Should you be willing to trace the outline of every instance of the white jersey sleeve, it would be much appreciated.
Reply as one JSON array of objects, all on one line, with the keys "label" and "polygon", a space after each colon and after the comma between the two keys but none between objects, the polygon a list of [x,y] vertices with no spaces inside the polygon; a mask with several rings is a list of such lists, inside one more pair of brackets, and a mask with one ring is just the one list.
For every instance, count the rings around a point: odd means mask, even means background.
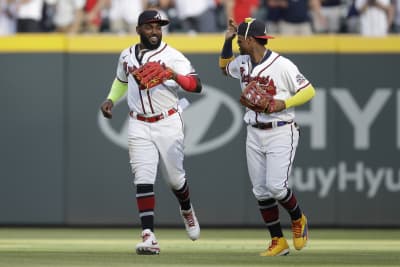
[{"label": "white jersey sleeve", "polygon": [[129,55],[130,57],[131,52],[131,48],[126,48],[126,49],[122,51],[118,60],[117,68],[116,73],[116,78],[120,81],[126,83],[128,82],[127,62]]},{"label": "white jersey sleeve", "polygon": [[[157,60],[159,60],[164,63],[167,67],[171,68],[175,73],[186,76],[186,75],[191,74],[196,74],[196,72],[190,61],[179,51],[169,46],[168,46],[163,55]],[[173,80],[172,79],[165,81],[163,84],[170,88],[179,89],[179,85]]]},{"label": "white jersey sleeve", "polygon": [[182,53],[171,47],[169,47],[169,53],[171,57],[170,60],[167,60],[167,67],[169,67],[174,71],[179,74],[184,75],[195,73],[195,71],[191,63],[190,62]]},{"label": "white jersey sleeve", "polygon": [[244,55],[239,55],[241,56],[238,56],[226,66],[226,69],[227,75],[237,79],[241,79],[241,71],[240,66],[241,62],[247,62],[248,60],[248,56]]},{"label": "white jersey sleeve", "polygon": [[281,71],[282,81],[287,85],[287,89],[291,94],[295,94],[300,90],[304,88],[310,84],[310,83],[299,70],[295,64],[288,59],[287,58],[283,58],[283,64],[280,66],[282,67]]}]

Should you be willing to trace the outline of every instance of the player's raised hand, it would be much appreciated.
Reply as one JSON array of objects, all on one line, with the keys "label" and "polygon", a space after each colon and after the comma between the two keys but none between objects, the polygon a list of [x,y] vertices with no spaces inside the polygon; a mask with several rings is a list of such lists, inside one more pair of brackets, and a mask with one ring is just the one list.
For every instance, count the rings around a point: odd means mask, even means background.
[{"label": "player's raised hand", "polygon": [[227,29],[225,35],[225,39],[227,40],[235,38],[235,37],[237,33],[237,25],[233,19],[231,17],[228,22]]},{"label": "player's raised hand", "polygon": [[110,119],[112,118],[112,112],[113,102],[109,99],[108,99],[104,101],[101,106],[101,110],[103,114],[104,117]]}]

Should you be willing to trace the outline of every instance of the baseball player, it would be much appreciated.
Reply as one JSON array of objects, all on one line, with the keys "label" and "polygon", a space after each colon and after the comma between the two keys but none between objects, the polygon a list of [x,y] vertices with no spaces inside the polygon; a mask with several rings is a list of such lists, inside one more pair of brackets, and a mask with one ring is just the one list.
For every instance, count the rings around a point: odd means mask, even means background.
[{"label": "baseball player", "polygon": [[[291,216],[294,247],[299,251],[306,245],[308,238],[307,218],[302,212],[293,192],[288,186],[288,179],[292,166],[299,138],[299,129],[294,121],[295,117],[294,108],[310,100],[315,94],[314,88],[290,60],[266,48],[267,40],[273,37],[267,35],[265,23],[252,18],[248,18],[237,27],[232,19],[229,22],[225,36],[225,41],[219,61],[219,65],[224,74],[240,80],[241,89],[246,91],[246,86],[254,80],[265,91],[270,92],[273,96],[268,107],[264,110],[257,112],[247,107],[243,120],[247,125],[246,154],[248,170],[253,189],[252,190],[257,200],[262,217],[269,230],[272,239],[266,251],[259,255],[264,256],[273,256],[286,255],[290,252],[287,241],[283,235],[279,217],[278,203],[286,209]],[[235,58],[232,51],[232,40],[237,36],[240,55]]]},{"label": "baseball player", "polygon": [[112,105],[128,91],[127,99],[130,112],[128,136],[128,142],[130,162],[136,188],[136,198],[142,229],[142,241],[136,245],[136,254],[159,254],[160,248],[154,233],[154,215],[155,201],[154,188],[159,160],[163,163],[167,175],[166,180],[180,204],[180,210],[189,238],[194,241],[200,237],[200,227],[190,200],[189,189],[183,164],[184,154],[184,141],[183,122],[181,114],[183,108],[179,105],[178,92],[179,88],[195,93],[201,92],[202,85],[194,69],[188,59],[181,53],[162,41],[162,27],[168,24],[169,20],[164,20],[156,10],[145,10],[139,16],[136,30],[140,38],[140,42],[123,50],[119,58],[115,79],[106,100],[101,106],[101,111],[106,118],[112,118]]}]

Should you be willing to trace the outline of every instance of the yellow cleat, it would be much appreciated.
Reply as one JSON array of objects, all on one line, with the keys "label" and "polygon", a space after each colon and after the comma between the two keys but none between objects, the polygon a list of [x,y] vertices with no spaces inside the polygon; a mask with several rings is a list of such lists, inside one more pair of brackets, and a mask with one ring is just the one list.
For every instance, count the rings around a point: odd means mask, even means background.
[{"label": "yellow cleat", "polygon": [[260,253],[260,256],[284,256],[289,254],[289,247],[287,241],[284,237],[273,237],[271,242],[268,248],[265,252]]},{"label": "yellow cleat", "polygon": [[293,243],[296,250],[300,250],[306,246],[308,239],[308,228],[306,215],[302,214],[301,218],[292,222],[292,223]]}]

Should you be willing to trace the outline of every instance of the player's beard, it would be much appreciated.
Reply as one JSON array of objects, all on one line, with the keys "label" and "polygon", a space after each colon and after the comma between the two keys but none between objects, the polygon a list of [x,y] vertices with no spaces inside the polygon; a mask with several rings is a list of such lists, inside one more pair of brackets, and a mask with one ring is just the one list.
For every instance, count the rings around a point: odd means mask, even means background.
[{"label": "player's beard", "polygon": [[156,36],[158,37],[158,41],[156,43],[152,43],[149,39],[151,38],[151,36],[148,38],[142,34],[141,33],[140,38],[141,42],[147,49],[152,50],[156,49],[160,46],[162,38],[162,36]]}]

